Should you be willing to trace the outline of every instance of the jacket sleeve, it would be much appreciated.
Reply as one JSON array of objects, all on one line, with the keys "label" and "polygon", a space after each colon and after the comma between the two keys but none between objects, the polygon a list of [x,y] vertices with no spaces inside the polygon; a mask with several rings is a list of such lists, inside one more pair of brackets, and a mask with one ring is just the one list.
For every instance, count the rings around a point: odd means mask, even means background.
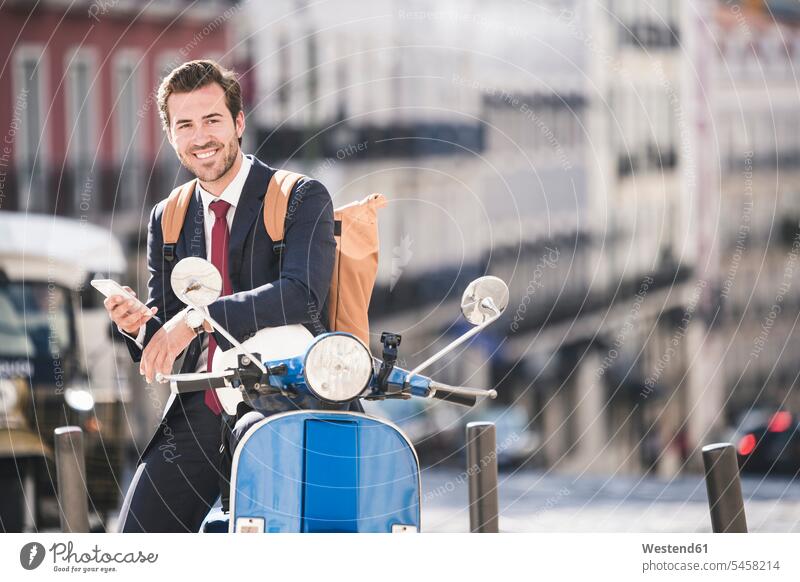
[{"label": "jacket sleeve", "polygon": [[[304,178],[296,186],[289,201],[285,222],[284,243],[280,275],[277,280],[250,290],[238,292],[218,299],[208,307],[210,315],[221,324],[239,341],[243,341],[262,328],[309,322],[321,332],[326,328],[320,320],[322,309],[327,298],[334,266],[336,243],[334,237],[334,221],[332,200],[326,188],[319,181]],[[214,336],[221,347],[227,348],[231,345],[218,332]],[[256,265],[244,265],[248,270]]]},{"label": "jacket sleeve", "polygon": [[[145,325],[145,331],[142,346],[145,347],[154,334],[161,328],[164,322],[185,307],[174,294],[171,288],[170,279],[172,264],[165,261],[163,257],[163,241],[161,229],[161,218],[165,204],[163,202],[156,205],[151,212],[148,227],[147,246],[148,298],[145,304],[149,307],[157,306],[159,311]],[[132,339],[128,335],[121,334],[125,340],[132,358],[134,362],[140,362],[143,349]]]}]

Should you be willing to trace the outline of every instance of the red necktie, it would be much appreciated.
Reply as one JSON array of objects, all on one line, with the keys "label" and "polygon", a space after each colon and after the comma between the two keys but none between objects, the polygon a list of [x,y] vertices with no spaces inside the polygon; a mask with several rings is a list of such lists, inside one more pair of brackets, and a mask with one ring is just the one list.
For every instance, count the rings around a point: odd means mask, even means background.
[{"label": "red necktie", "polygon": [[[229,232],[227,220],[227,214],[231,204],[223,200],[216,200],[209,205],[216,218],[212,229],[211,244],[211,262],[218,270],[222,276],[223,286],[221,296],[229,295],[231,291],[231,285],[229,277],[227,261],[229,237]],[[204,396],[205,403],[214,414],[220,415],[222,408],[215,389],[207,389]],[[217,344],[213,334],[209,334],[207,371],[211,372],[214,352]]]}]

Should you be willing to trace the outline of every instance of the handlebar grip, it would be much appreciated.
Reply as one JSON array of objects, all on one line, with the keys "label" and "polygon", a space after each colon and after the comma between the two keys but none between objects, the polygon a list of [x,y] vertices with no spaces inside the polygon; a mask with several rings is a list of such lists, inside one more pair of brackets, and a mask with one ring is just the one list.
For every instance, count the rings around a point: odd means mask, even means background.
[{"label": "handlebar grip", "polygon": [[226,387],[225,378],[206,378],[208,379],[190,380],[174,380],[170,382],[172,391],[178,394],[190,393],[204,391],[211,388],[222,388]]},{"label": "handlebar grip", "polygon": [[473,388],[447,385],[431,380],[430,387],[434,392],[432,396],[434,398],[443,400],[469,407],[474,406],[479,398],[488,397],[495,398],[497,394],[495,390],[485,390]]},{"label": "handlebar grip", "polygon": [[473,407],[477,402],[477,396],[472,396],[448,392],[441,390],[437,390],[433,395],[433,398],[468,407]]}]

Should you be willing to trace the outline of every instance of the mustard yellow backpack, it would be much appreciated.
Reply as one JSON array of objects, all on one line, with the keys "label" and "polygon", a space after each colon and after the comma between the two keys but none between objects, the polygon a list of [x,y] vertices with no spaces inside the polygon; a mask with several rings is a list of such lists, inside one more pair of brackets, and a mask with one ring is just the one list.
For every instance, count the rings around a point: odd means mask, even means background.
[{"label": "mustard yellow backpack", "polygon": [[[368,309],[377,273],[379,249],[377,210],[388,203],[382,194],[373,194],[360,201],[349,204],[334,210],[334,234],[336,242],[336,257],[328,299],[329,330],[350,332],[369,346],[369,332]],[[273,243],[273,251],[279,255],[285,247],[283,240],[285,219],[292,190],[304,175],[279,169],[271,178],[265,195],[263,217],[266,230]],[[167,200],[161,223],[163,239],[164,259],[174,261],[174,249],[181,232],[189,204],[194,193],[196,179],[173,189]]]}]

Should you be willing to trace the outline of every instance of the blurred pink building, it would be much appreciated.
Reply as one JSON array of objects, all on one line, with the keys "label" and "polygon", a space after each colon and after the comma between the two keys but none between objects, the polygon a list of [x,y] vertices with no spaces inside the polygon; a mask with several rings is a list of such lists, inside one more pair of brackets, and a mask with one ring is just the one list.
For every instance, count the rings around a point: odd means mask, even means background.
[{"label": "blurred pink building", "polygon": [[158,1],[143,3],[120,0],[66,3],[47,0],[5,2],[0,10],[0,53],[5,56],[0,74],[0,130],[3,134],[0,150],[0,209],[59,214],[102,223],[112,224],[117,235],[138,233],[152,203],[167,194],[181,171],[160,127],[154,93],[163,74],[181,62],[195,58],[214,58],[232,66],[230,29],[240,6],[230,1]]}]

